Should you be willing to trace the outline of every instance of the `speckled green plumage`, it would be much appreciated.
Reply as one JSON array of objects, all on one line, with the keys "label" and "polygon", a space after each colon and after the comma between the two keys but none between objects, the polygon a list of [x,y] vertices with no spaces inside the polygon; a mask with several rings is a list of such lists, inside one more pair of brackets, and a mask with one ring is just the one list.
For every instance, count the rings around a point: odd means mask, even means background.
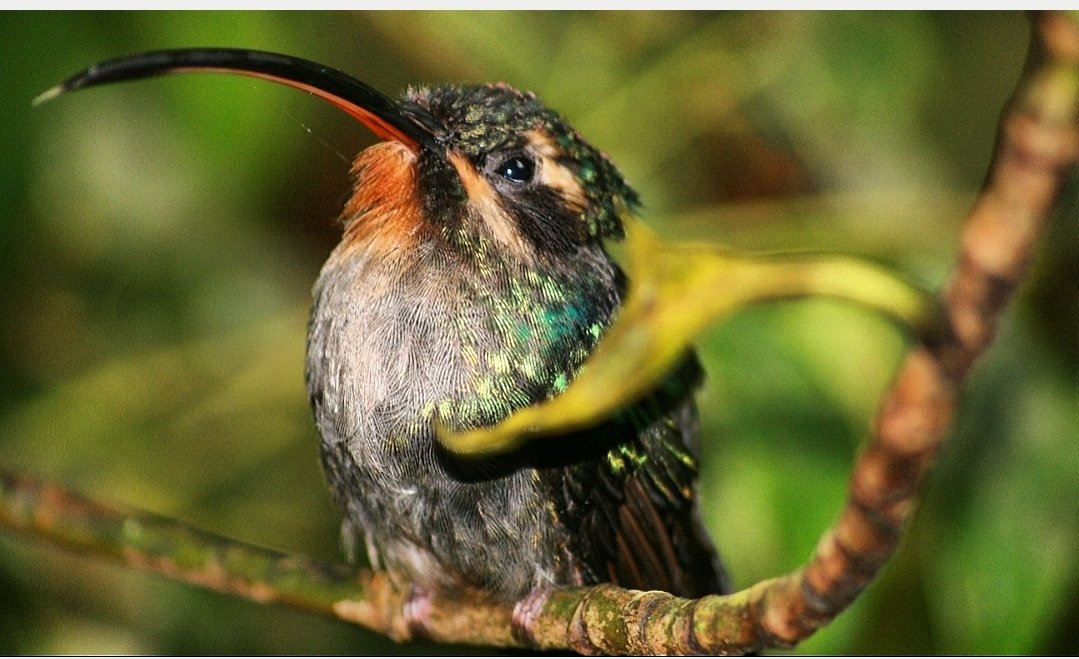
[{"label": "speckled green plumage", "polygon": [[636,210],[639,203],[637,194],[626,182],[610,160],[587,143],[559,114],[543,105],[533,93],[519,91],[506,85],[485,85],[470,87],[454,87],[452,97],[444,92],[445,88],[419,88],[408,91],[405,98],[439,114],[450,128],[439,138],[475,161],[485,158],[490,154],[520,149],[525,145],[527,132],[539,129],[546,131],[563,152],[563,163],[575,170],[588,199],[588,204],[578,218],[591,238],[611,237],[620,238],[624,234],[620,218],[622,212]]}]

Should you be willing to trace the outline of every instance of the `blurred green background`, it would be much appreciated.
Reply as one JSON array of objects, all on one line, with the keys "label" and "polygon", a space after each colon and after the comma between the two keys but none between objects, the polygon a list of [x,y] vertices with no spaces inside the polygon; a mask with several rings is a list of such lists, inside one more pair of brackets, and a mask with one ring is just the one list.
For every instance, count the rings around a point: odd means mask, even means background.
[{"label": "blurred green background", "polygon": [[[3,12],[0,262],[0,465],[249,541],[332,560],[339,559],[337,517],[319,471],[315,435],[303,388],[303,349],[310,287],[340,232],[334,220],[349,191],[349,160],[373,138],[339,111],[295,91],[241,77],[181,76],[81,92],[32,109],[32,97],[95,61],[144,49],[218,45],[282,51],[336,66],[393,95],[415,82],[502,81],[533,90],[617,161],[647,203],[646,219],[664,235],[762,249],[839,250],[875,259],[936,288],[950,267],[958,225],[977,192],[993,145],[996,118],[1021,69],[1027,41],[1027,20],[1019,13],[19,13]],[[1079,651],[1079,229],[1071,193],[988,358],[977,367],[954,435],[926,486],[924,501],[897,556],[848,612],[795,651],[819,653],[904,654],[1073,654]],[[701,397],[707,446],[702,488],[707,520],[741,588],[804,563],[840,508],[849,466],[906,342],[901,333],[879,319],[832,302],[805,302],[750,310],[708,332],[700,346],[710,377]],[[0,532],[0,654],[348,654],[464,651],[425,645],[401,647],[346,624],[210,593]]]}]

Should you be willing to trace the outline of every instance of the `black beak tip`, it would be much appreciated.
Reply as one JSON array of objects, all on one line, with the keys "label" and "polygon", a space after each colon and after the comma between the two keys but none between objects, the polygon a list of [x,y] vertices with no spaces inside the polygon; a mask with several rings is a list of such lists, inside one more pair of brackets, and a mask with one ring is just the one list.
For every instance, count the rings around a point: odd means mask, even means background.
[{"label": "black beak tip", "polygon": [[30,102],[33,107],[39,106],[56,98],[67,91],[65,85],[61,84],[54,86],[37,96]]}]

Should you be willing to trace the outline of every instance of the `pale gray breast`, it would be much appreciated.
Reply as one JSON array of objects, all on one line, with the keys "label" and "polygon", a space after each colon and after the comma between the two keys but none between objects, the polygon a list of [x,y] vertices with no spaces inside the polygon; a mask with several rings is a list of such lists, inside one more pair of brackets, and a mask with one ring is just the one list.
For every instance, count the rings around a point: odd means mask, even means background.
[{"label": "pale gray breast", "polygon": [[[521,469],[492,480],[462,481],[447,473],[437,454],[431,431],[432,414],[439,402],[471,396],[475,373],[482,367],[461,345],[494,340],[488,336],[482,308],[461,293],[461,283],[452,269],[425,268],[415,260],[353,258],[330,258],[317,283],[308,341],[307,378],[323,446],[324,463],[338,499],[386,563],[404,570],[430,571],[429,553],[446,568],[459,570],[467,580],[509,593],[521,592],[538,583],[550,582],[560,560],[552,551],[558,532],[532,469]],[[434,579],[453,581],[452,574],[438,574]],[[463,342],[462,328],[468,328],[468,340]],[[431,573],[414,577],[430,581]]]},{"label": "pale gray breast", "polygon": [[[468,385],[454,329],[456,310],[452,293],[453,283],[403,256],[376,259],[353,257],[329,259],[316,285],[314,305],[309,329],[307,363],[309,390],[314,401],[320,431],[325,439],[378,442],[377,450],[362,450],[375,462],[396,442],[407,441],[435,402],[456,396]],[[399,465],[381,465],[392,472]]]}]

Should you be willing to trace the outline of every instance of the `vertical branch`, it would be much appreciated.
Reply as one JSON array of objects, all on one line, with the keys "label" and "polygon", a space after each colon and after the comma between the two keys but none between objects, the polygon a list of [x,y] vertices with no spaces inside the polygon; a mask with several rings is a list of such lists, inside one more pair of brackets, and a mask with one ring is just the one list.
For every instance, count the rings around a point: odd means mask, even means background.
[{"label": "vertical branch", "polygon": [[860,593],[895,550],[903,526],[916,507],[917,488],[952,425],[958,393],[970,368],[993,338],[1002,312],[1028,269],[1037,240],[1051,216],[1065,180],[1079,156],[1077,109],[1079,102],[1079,29],[1074,18],[1057,12],[1033,15],[1031,47],[1022,80],[1002,116],[994,155],[983,190],[963,228],[957,267],[940,298],[951,322],[951,334],[936,344],[917,346],[908,354],[878,412],[874,436],[856,461],[850,482],[849,498],[834,528],[823,536],[811,561],[803,570],[788,576],[777,593],[763,597],[762,626],[784,646],[795,643],[835,617]]}]

